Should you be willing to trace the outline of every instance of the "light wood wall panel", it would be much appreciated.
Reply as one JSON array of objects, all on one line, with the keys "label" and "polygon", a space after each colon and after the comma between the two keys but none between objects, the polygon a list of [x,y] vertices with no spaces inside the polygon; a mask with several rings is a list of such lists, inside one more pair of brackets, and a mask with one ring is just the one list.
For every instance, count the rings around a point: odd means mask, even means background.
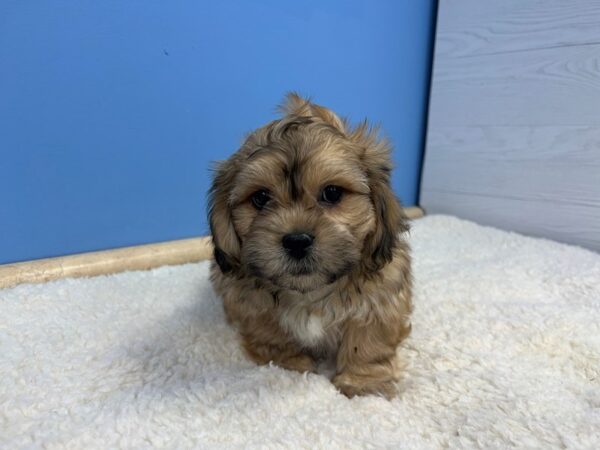
[{"label": "light wood wall panel", "polygon": [[449,213],[484,223],[600,250],[600,1],[592,0],[498,0],[488,1],[466,0],[440,0],[426,151],[420,202],[428,213]]}]

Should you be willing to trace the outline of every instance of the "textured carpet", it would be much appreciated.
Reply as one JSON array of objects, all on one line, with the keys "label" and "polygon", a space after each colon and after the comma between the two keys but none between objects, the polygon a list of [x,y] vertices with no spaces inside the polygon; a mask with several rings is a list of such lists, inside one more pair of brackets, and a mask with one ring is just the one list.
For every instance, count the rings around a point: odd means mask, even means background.
[{"label": "textured carpet", "polygon": [[245,358],[207,281],[207,263],[75,280],[69,279],[38,285],[25,285],[0,291],[0,448],[153,448],[253,448],[431,448],[453,447],[600,448],[600,255],[581,249],[486,228],[450,217],[432,216],[414,222],[410,238],[414,250],[415,306],[412,335],[400,351],[408,365],[400,385],[401,395],[391,403],[376,396],[349,400],[338,393],[324,376],[295,374],[275,367],[257,367]]}]

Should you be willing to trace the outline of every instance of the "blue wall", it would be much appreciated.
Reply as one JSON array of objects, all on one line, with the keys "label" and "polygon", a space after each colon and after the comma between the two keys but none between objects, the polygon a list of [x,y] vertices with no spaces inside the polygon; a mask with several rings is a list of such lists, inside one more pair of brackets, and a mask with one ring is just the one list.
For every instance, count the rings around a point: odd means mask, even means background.
[{"label": "blue wall", "polygon": [[75,0],[33,1],[5,0],[0,3],[0,263],[39,258],[206,234],[205,197],[209,182],[209,162],[227,157],[237,148],[244,134],[274,117],[274,108],[286,90],[297,90],[355,120],[368,117],[382,125],[396,147],[394,188],[407,206],[416,202],[428,79],[434,0],[395,1],[343,0],[291,2],[276,0],[238,1]]}]

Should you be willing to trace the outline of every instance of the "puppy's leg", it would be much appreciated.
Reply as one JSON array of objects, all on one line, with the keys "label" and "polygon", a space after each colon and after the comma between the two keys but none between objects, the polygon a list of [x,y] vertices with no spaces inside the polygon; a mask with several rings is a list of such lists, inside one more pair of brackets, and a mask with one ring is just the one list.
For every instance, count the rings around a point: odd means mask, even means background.
[{"label": "puppy's leg", "polygon": [[250,358],[257,363],[263,365],[272,361],[277,365],[284,368],[301,372],[316,370],[315,362],[312,357],[304,353],[300,347],[282,330],[276,317],[273,308],[271,296],[262,294],[258,291],[254,291],[250,301],[239,301],[239,291],[229,289],[221,289],[224,308],[228,322],[234,324],[237,328],[241,337],[243,347]]},{"label": "puppy's leg", "polygon": [[259,364],[268,364],[271,360],[275,364],[285,369],[294,370],[301,372],[316,372],[316,365],[314,359],[310,356],[302,351],[302,348],[292,341],[281,329],[277,321],[271,315],[261,315],[251,318],[254,320],[247,320],[241,332],[243,345],[249,357]]},{"label": "puppy's leg", "polygon": [[410,332],[410,325],[399,325],[391,326],[378,321],[374,321],[368,324],[350,322],[346,325],[344,335],[336,358],[337,373],[332,382],[342,393],[349,397],[368,394],[380,394],[391,400],[396,394],[395,382],[398,380],[399,364],[396,353],[397,346]]}]

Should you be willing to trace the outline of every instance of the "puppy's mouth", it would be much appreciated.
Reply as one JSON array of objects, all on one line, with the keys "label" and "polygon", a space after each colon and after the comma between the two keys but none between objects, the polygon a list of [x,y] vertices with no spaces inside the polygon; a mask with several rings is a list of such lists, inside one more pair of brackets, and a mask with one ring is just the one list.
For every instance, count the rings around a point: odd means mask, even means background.
[{"label": "puppy's mouth", "polygon": [[316,270],[315,269],[313,265],[309,264],[301,264],[290,267],[287,273],[292,276],[301,276],[314,274]]},{"label": "puppy's mouth", "polygon": [[307,266],[300,266],[291,268],[283,274],[273,277],[270,281],[279,288],[303,293],[307,293],[313,290],[320,288],[323,284],[321,280],[322,276],[319,271],[314,268]]},{"label": "puppy's mouth", "polygon": [[323,287],[327,285],[331,285],[344,276],[349,274],[353,270],[354,265],[349,263],[345,265],[340,269],[336,271],[320,271],[315,268],[302,266],[292,268],[283,273],[272,276],[267,276],[255,267],[252,274],[269,282],[278,288],[305,294]]}]

